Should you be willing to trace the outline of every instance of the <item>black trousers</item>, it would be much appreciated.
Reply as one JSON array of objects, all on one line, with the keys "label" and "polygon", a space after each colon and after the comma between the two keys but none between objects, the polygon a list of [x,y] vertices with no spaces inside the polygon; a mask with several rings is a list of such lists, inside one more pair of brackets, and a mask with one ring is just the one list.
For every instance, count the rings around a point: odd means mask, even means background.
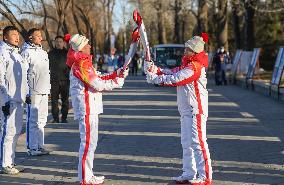
[{"label": "black trousers", "polygon": [[133,75],[137,76],[138,68],[138,66],[133,66],[131,70],[132,75]]},{"label": "black trousers", "polygon": [[215,73],[215,84],[218,85],[222,85],[224,82],[224,85],[227,85],[226,72],[225,70],[216,70]]},{"label": "black trousers", "polygon": [[62,120],[64,120],[67,118],[69,106],[69,90],[70,82],[68,81],[61,81],[57,82],[52,82],[51,85],[51,99],[52,111],[52,115],[54,120],[59,120],[59,109],[58,105],[59,95],[60,95],[62,103],[61,110],[62,116]]}]

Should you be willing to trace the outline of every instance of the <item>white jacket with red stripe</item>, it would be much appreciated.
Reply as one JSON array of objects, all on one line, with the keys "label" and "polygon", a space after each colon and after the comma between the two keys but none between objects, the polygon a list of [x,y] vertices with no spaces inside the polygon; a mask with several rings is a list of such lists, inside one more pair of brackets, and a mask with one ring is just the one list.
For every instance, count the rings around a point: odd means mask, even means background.
[{"label": "white jacket with red stripe", "polygon": [[190,113],[195,114],[202,114],[208,117],[208,92],[206,88],[207,83],[206,72],[205,68],[200,62],[192,61],[180,67],[173,70],[164,70],[158,67],[158,72],[154,74],[155,73],[148,72],[147,77],[149,82],[163,86],[177,86],[177,98],[178,108],[181,115]]},{"label": "white jacket with red stripe", "polygon": [[87,115],[101,114],[103,111],[102,95],[101,91],[107,91],[111,90],[115,88],[121,88],[124,83],[124,79],[117,76],[116,71],[110,74],[102,75],[97,71],[95,69],[92,64],[92,60],[91,55],[88,55],[81,52],[76,52],[70,49],[67,56],[67,66],[71,67],[70,76],[70,91],[74,113],[74,118],[75,120],[83,118]]}]

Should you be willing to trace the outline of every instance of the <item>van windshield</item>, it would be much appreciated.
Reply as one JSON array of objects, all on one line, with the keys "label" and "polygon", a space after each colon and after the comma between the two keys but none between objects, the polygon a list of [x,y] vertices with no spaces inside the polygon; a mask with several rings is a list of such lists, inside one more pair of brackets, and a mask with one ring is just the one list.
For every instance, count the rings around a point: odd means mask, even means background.
[{"label": "van windshield", "polygon": [[155,48],[156,52],[155,51],[156,56],[155,57],[155,61],[156,61],[158,66],[172,68],[179,66],[180,66],[181,62],[181,58],[182,58],[184,52],[184,48],[182,47],[158,47],[160,48]]}]

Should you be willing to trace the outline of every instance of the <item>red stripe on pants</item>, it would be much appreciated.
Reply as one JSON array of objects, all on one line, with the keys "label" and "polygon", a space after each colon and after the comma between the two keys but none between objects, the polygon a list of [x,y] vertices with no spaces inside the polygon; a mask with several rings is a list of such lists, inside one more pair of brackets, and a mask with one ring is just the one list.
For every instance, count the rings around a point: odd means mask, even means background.
[{"label": "red stripe on pants", "polygon": [[205,147],[204,146],[202,129],[201,114],[198,114],[196,115],[197,119],[197,123],[198,135],[199,141],[201,148],[204,160],[205,166],[205,168],[206,178],[209,179],[209,169],[208,158]]},{"label": "red stripe on pants", "polygon": [[194,81],[195,93],[197,99],[198,105],[198,111],[199,111],[197,115],[196,114],[197,122],[198,137],[202,152],[205,165],[205,169],[206,177],[207,179],[211,179],[209,177],[209,169],[208,158],[204,144],[203,137],[202,128],[202,124],[201,115],[203,112],[201,101],[198,85],[197,81]]},{"label": "red stripe on pants", "polygon": [[86,136],[86,140],[84,152],[82,160],[82,177],[84,183],[85,181],[85,164],[88,151],[90,142],[90,127],[89,116],[90,112],[89,99],[88,87],[86,85],[85,87],[84,93],[85,95],[85,102],[86,108],[85,106],[86,113],[85,118]]}]

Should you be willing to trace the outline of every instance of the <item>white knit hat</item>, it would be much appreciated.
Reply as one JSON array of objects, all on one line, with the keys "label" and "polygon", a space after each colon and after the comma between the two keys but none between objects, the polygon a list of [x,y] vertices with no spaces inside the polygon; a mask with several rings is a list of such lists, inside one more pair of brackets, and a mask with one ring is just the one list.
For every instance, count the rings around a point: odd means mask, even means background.
[{"label": "white knit hat", "polygon": [[189,40],[185,43],[185,47],[187,47],[194,51],[195,53],[199,53],[203,51],[204,49],[204,45],[205,43],[202,37],[198,36],[194,36],[193,38]]},{"label": "white knit hat", "polygon": [[88,44],[89,40],[84,36],[82,35],[76,34],[74,35],[73,35],[69,41],[69,43],[71,46],[73,50],[77,51],[81,51],[84,46]]}]

